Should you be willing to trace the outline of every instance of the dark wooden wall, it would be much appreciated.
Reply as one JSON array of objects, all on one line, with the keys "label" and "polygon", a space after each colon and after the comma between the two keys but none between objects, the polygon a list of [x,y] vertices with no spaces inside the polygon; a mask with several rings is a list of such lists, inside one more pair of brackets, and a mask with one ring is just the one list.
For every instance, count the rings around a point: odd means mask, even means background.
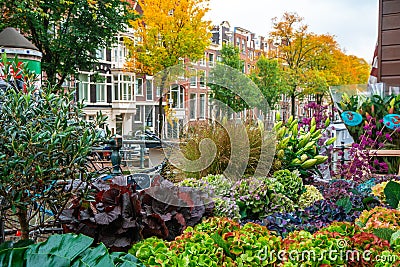
[{"label": "dark wooden wall", "polygon": [[400,86],[400,0],[379,0],[379,20],[378,43],[379,43],[378,50],[379,65],[378,68],[378,80],[387,84],[387,85]]}]

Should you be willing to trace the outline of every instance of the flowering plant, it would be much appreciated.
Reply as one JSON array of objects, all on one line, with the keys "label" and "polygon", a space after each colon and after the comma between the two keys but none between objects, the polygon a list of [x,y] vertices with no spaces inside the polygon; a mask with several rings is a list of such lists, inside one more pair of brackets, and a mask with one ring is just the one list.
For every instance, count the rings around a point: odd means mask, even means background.
[{"label": "flowering plant", "polygon": [[364,210],[356,221],[356,224],[369,231],[379,228],[387,228],[395,230],[400,230],[400,210],[391,209],[383,207],[378,206],[370,210]]},{"label": "flowering plant", "polygon": [[302,194],[301,195],[298,202],[298,207],[301,209],[303,209],[310,206],[315,202],[319,200],[323,200],[324,198],[317,188],[315,186],[311,185],[306,185],[306,191]]}]

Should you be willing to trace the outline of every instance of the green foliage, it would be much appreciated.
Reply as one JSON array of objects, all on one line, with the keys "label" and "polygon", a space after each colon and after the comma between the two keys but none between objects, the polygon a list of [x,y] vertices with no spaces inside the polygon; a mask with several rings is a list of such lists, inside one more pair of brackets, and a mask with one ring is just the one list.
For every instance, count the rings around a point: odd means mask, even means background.
[{"label": "green foliage", "polygon": [[221,197],[229,197],[231,194],[231,189],[233,185],[231,180],[228,179],[224,176],[220,174],[214,175],[210,174],[206,176],[201,178],[201,180],[206,182],[211,188],[212,189],[214,194]]},{"label": "green foliage", "polygon": [[390,241],[390,244],[396,252],[400,253],[400,230],[399,230],[395,232],[391,235]]},{"label": "green foliage", "polygon": [[[13,86],[0,95],[0,102],[2,106],[0,113],[0,150],[1,154],[0,161],[0,196],[4,198],[5,204],[2,208],[9,210],[6,212],[18,215],[23,238],[27,238],[29,219],[26,208],[35,205],[42,207],[60,207],[76,192],[72,190],[68,191],[55,186],[56,181],[75,181],[81,176],[82,182],[90,181],[93,177],[86,175],[87,171],[88,156],[93,145],[100,140],[100,133],[95,129],[106,120],[100,113],[97,117],[95,122],[88,122],[82,119],[83,111],[83,105],[74,101],[74,94],[69,92],[61,92],[57,95],[52,93],[52,87],[35,88],[34,84],[35,80],[26,79],[23,89],[19,89]],[[3,61],[6,82],[13,78],[9,71],[9,66],[19,64]],[[20,77],[31,77],[32,75],[24,70]]]},{"label": "green foliage", "polygon": [[252,73],[250,77],[259,88],[266,99],[270,108],[273,109],[280,103],[281,95],[287,90],[287,86],[284,79],[282,70],[280,68],[278,60],[274,59],[269,59],[263,56],[258,59],[256,65],[256,71]]},{"label": "green foliage", "polygon": [[45,73],[50,84],[61,86],[65,79],[68,75],[75,74],[78,69],[83,70],[91,70],[96,59],[95,56],[98,49],[108,47],[114,42],[116,33],[124,30],[124,24],[127,20],[126,2],[117,0],[91,1],[84,0],[64,1],[56,1],[46,0],[44,1],[3,1],[0,5],[3,14],[7,14],[2,20],[5,26],[11,26],[20,29],[31,42],[43,53],[42,62],[42,68]]},{"label": "green foliage", "polygon": [[283,170],[275,171],[273,175],[273,177],[275,177],[277,181],[278,182],[282,184],[285,190],[284,194],[290,199],[296,203],[298,199],[305,189],[303,185],[303,182],[300,176],[300,174],[298,170],[293,170],[292,172],[286,169]]},{"label": "green foliage", "polygon": [[23,243],[25,244],[8,242],[0,246],[0,263],[4,266],[16,267],[21,266],[57,266],[61,267],[78,266],[113,266],[136,267],[145,267],[137,259],[131,255],[119,252],[109,254],[107,249],[102,243],[92,248],[93,239],[83,235],[65,234],[63,235],[51,235],[46,241],[35,244]]},{"label": "green foliage", "polygon": [[314,172],[318,172],[317,166],[325,162],[329,158],[326,156],[319,155],[319,150],[324,146],[331,145],[335,139],[328,139],[323,145],[319,145],[319,140],[323,137],[321,129],[316,130],[316,124],[315,120],[312,120],[310,130],[306,131],[302,127],[298,128],[298,120],[291,117],[285,123],[280,120],[276,122],[273,129],[276,133],[277,145],[272,170],[274,171],[283,169],[292,170],[298,169],[302,177],[307,177]]},{"label": "green foliage", "polygon": [[282,238],[271,235],[265,227],[250,223],[247,224],[242,227],[232,221],[221,218],[210,218],[193,228],[188,226],[184,234],[178,237],[173,242],[165,242],[159,239],[154,238],[150,238],[134,245],[129,252],[136,256],[148,266],[254,266],[270,266],[277,262],[277,257],[263,254],[274,249],[279,249]]},{"label": "green foliage", "polygon": [[294,208],[293,201],[287,197],[285,193],[286,189],[280,182],[273,178],[263,178],[265,179],[251,177],[249,178],[243,179],[237,182],[232,189],[232,193],[240,209],[241,218],[249,218],[256,219],[263,218],[275,212],[291,212]]},{"label": "green foliage", "polygon": [[[243,95],[239,96],[233,92],[232,93],[231,86],[232,84],[240,90],[242,86],[245,89],[249,89],[245,86],[248,82],[248,78],[244,75],[232,75],[232,73],[226,72],[226,68],[221,66],[220,64],[223,64],[232,68],[232,70],[237,70],[238,74],[242,69],[244,65],[243,60],[240,59],[239,48],[232,45],[228,45],[224,44],[221,50],[221,57],[222,61],[215,66],[211,71],[210,76],[213,77],[219,77],[218,80],[223,80],[223,76],[226,78],[226,82],[217,84],[207,83],[211,90],[211,97],[223,103],[233,111],[224,110],[224,115],[228,117],[232,111],[237,112],[244,110],[245,108],[249,108],[249,103],[243,100]],[[226,86],[221,86],[222,83]]]},{"label": "green foliage", "polygon": [[222,197],[222,198],[217,197],[213,199],[215,207],[214,205],[213,215],[217,217],[225,217],[231,219],[235,221],[239,221],[241,217],[240,212],[239,206],[237,205],[235,200],[231,198],[226,197]]},{"label": "green foliage", "polygon": [[390,181],[386,186],[384,190],[386,201],[392,208],[397,208],[399,207],[400,197],[400,184],[396,182]]},{"label": "green foliage", "polygon": [[305,187],[306,191],[301,194],[298,200],[297,204],[300,209],[305,209],[305,208],[310,206],[315,202],[319,200],[323,200],[324,198],[320,191],[314,186],[312,185],[305,185]]},{"label": "green foliage", "polygon": [[390,241],[392,236],[396,231],[388,228],[378,228],[373,230],[373,234],[380,238],[380,239]]},{"label": "green foliage", "polygon": [[373,231],[373,229],[382,228],[389,228],[395,230],[400,230],[400,211],[395,209],[391,209],[383,207],[378,206],[370,210],[364,210],[356,221],[356,224],[360,226],[364,229],[368,231]]}]

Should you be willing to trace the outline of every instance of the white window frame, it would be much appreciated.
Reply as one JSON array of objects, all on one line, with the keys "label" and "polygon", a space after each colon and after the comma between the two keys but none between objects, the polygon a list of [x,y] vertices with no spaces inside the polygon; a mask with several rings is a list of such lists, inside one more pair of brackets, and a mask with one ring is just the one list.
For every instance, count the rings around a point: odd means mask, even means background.
[{"label": "white window frame", "polygon": [[[189,120],[194,121],[192,120],[196,120],[197,116],[197,94],[193,93],[190,94],[189,105]],[[194,98],[191,97],[195,96],[194,97]]]},{"label": "white window frame", "polygon": [[[135,81],[135,95],[138,96],[143,96],[143,78],[136,78]],[[140,83],[140,87],[139,84],[139,80],[141,81]]]},{"label": "white window frame", "polygon": [[204,70],[199,70],[198,73],[199,79],[198,77],[199,81],[199,87],[202,88],[206,88],[206,71]]},{"label": "white window frame", "polygon": [[174,85],[170,87],[169,97],[168,98],[169,100],[174,99],[173,97],[173,93],[176,92],[177,98],[176,97],[176,101],[177,102],[173,101],[172,108],[176,108],[181,109],[185,108],[184,101],[184,87],[179,85]]},{"label": "white window frame", "polygon": [[102,83],[96,83],[96,102],[99,103],[106,103],[107,97],[107,87],[105,82],[100,82]]},{"label": "white window frame", "polygon": [[[215,65],[215,54],[213,53],[209,53],[208,55],[208,59],[209,65],[210,67],[214,67]],[[211,59],[212,57],[212,61]]]},{"label": "white window frame", "polygon": [[205,120],[206,118],[206,103],[207,99],[206,98],[206,94],[202,94],[204,93],[200,94],[199,101],[199,119],[201,120]]},{"label": "white window frame", "polygon": [[[78,76],[79,85],[78,86],[78,93],[79,101],[82,101],[83,99],[83,102],[88,103],[90,100],[90,77],[89,73],[80,73]],[[84,77],[88,79],[83,79]]]},{"label": "white window frame", "polygon": [[[142,105],[136,105],[136,112],[134,116],[134,119],[135,123],[142,123],[143,121],[143,114],[144,106]],[[138,112],[139,110],[139,120],[137,120]]]},{"label": "white window frame", "polygon": [[[146,80],[146,100],[148,101],[152,101],[153,99],[153,80]],[[150,90],[149,88],[150,86]]]},{"label": "white window frame", "polygon": [[192,68],[191,70],[190,68],[190,87],[193,88],[197,88],[197,70]]},{"label": "white window frame", "polygon": [[[118,73],[120,74],[115,74],[113,77],[114,81],[113,82],[114,94],[114,98],[112,98],[116,101],[132,101],[133,99],[133,84],[132,82],[133,76],[125,73]],[[115,92],[115,89],[117,89],[117,92]]]}]

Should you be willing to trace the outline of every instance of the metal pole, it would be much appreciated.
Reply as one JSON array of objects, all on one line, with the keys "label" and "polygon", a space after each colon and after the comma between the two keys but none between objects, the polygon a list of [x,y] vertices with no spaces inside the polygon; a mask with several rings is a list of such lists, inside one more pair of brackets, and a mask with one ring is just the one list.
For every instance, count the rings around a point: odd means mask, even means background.
[{"label": "metal pole", "polygon": [[112,149],[111,160],[113,168],[112,173],[113,176],[121,175],[122,174],[120,168],[121,161],[121,157],[119,153],[119,146],[116,141],[112,139],[112,140],[109,141],[110,144]]},{"label": "metal pole", "polygon": [[[345,161],[345,157],[344,153],[345,151],[344,141],[341,141],[341,149],[342,153],[341,158],[341,166],[343,166]],[[341,173],[341,179],[344,179],[343,173]]]},{"label": "metal pole", "polygon": [[145,134],[141,135],[141,140],[143,140],[143,143],[140,144],[140,168],[143,169],[144,169],[144,158],[145,142],[144,144],[145,139],[145,135],[143,135]]}]

